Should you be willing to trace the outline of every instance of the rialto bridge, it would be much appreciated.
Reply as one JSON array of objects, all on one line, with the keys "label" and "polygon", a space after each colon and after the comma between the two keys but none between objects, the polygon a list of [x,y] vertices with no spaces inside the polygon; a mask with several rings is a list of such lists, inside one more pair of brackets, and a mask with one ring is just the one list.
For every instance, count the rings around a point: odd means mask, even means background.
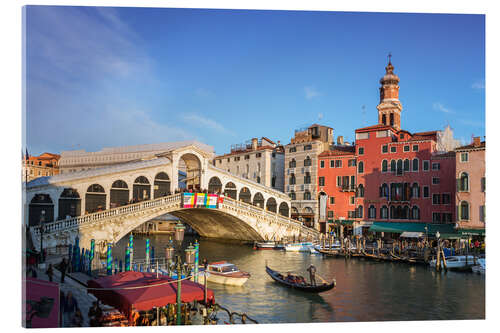
[{"label": "rialto bridge", "polygon": [[[243,240],[258,240],[277,239],[287,236],[315,238],[319,235],[317,231],[304,226],[299,222],[290,218],[290,200],[286,194],[263,185],[229,173],[210,164],[211,155],[192,144],[159,154],[147,160],[124,163],[96,169],[63,174],[35,179],[27,184],[25,195],[25,222],[31,233],[33,244],[38,248],[40,243],[40,225],[43,225],[43,241],[46,247],[69,244],[77,235],[85,248],[93,238],[97,244],[115,243],[143,223],[166,213],[172,214],[187,223],[203,237]],[[200,191],[223,194],[224,198],[217,208],[183,208],[180,187]]]}]

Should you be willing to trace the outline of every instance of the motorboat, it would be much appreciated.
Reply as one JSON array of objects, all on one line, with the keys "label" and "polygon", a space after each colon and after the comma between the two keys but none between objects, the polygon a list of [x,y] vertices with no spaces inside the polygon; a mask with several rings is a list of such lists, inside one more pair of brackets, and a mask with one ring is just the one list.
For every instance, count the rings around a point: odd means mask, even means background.
[{"label": "motorboat", "polygon": [[[451,269],[462,270],[470,269],[474,264],[474,256],[470,255],[462,255],[460,256],[450,256],[446,258],[446,265],[447,269]],[[429,263],[430,267],[436,267],[437,260],[434,257]],[[478,260],[477,258],[476,261]]]},{"label": "motorboat", "polygon": [[265,242],[255,242],[254,245],[254,249],[259,250],[271,250],[275,249],[276,245],[274,241],[267,241]]},{"label": "motorboat", "polygon": [[486,263],[485,262],[485,258],[481,258],[477,259],[477,265],[472,266],[472,270],[475,274],[476,273],[484,275],[485,274],[486,266],[485,268]]},{"label": "motorboat", "polygon": [[310,248],[313,248],[313,246],[312,242],[304,242],[300,243],[294,243],[285,245],[285,249],[286,251],[295,252],[306,252],[310,253]]},{"label": "motorboat", "polygon": [[198,277],[199,283],[203,283],[206,275],[207,282],[211,282],[220,284],[236,286],[242,286],[249,278],[251,274],[239,270],[236,265],[224,261],[209,263],[206,270],[200,271]]}]

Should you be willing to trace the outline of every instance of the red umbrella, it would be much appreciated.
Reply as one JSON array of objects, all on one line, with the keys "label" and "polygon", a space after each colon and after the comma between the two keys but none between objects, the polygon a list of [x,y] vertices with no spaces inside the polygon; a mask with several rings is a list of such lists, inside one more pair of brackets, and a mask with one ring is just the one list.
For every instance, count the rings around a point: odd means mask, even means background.
[{"label": "red umbrella", "polygon": [[[104,303],[114,307],[119,310],[127,316],[129,316],[133,306],[136,311],[146,311],[154,308],[176,303],[177,284],[177,280],[171,278],[163,275],[156,277],[156,273],[146,273],[140,272],[128,271],[109,276],[102,277],[94,280],[88,281],[88,287],[97,289],[89,289],[89,292],[93,294]],[[181,300],[185,303],[204,300],[204,286],[188,280],[181,281]],[[209,303],[213,303],[214,299],[214,292],[208,288],[207,293],[207,299]],[[105,290],[98,290],[101,288]]]}]

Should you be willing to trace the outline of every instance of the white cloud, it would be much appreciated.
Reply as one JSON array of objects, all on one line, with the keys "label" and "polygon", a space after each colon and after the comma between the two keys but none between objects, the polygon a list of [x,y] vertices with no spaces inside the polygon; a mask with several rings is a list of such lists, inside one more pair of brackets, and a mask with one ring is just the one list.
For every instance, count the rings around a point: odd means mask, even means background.
[{"label": "white cloud", "polygon": [[439,111],[446,113],[456,113],[450,109],[446,107],[441,103],[437,102],[436,102],[434,103],[433,104],[433,109]]},{"label": "white cloud", "polygon": [[214,120],[206,118],[200,115],[191,113],[192,114],[185,114],[182,116],[182,120],[196,127],[203,128],[208,128],[217,131],[221,134],[227,134],[235,137],[235,133],[227,129],[222,125]]},{"label": "white cloud", "polygon": [[307,86],[305,87],[304,88],[305,98],[309,100],[319,96],[321,96],[321,94],[315,87],[311,86]]},{"label": "white cloud", "polygon": [[485,81],[483,80],[479,80],[481,81],[477,81],[473,83],[471,87],[474,89],[485,89]]}]

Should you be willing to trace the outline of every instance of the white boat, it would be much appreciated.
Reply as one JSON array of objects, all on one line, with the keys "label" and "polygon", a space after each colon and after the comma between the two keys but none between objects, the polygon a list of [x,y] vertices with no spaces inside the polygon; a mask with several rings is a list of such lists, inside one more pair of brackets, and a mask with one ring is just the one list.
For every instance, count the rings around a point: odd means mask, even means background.
[{"label": "white boat", "polygon": [[254,245],[254,249],[263,250],[274,249],[275,247],[275,242],[273,241],[267,241],[265,242],[256,242]]},{"label": "white boat", "polygon": [[206,272],[204,271],[199,273],[199,277],[198,279],[200,284],[204,284],[205,275],[207,279],[207,282],[211,282],[220,284],[237,286],[241,286],[247,281],[250,276],[249,273],[240,271],[234,264],[229,263],[225,261],[221,261],[208,264]]},{"label": "white boat", "polygon": [[313,246],[312,242],[304,242],[302,243],[294,243],[285,245],[285,249],[286,251],[295,252],[310,252],[310,248],[314,247]]},{"label": "white boat", "polygon": [[485,273],[486,268],[485,265],[485,258],[481,258],[477,259],[477,265],[472,266],[472,270],[475,274],[476,273],[484,275]]},{"label": "white boat", "polygon": [[[446,263],[447,269],[466,269],[472,267],[474,264],[474,256],[470,255],[466,255],[468,256],[450,256],[446,258]],[[435,258],[428,263],[432,267],[436,267],[436,258]]]}]

